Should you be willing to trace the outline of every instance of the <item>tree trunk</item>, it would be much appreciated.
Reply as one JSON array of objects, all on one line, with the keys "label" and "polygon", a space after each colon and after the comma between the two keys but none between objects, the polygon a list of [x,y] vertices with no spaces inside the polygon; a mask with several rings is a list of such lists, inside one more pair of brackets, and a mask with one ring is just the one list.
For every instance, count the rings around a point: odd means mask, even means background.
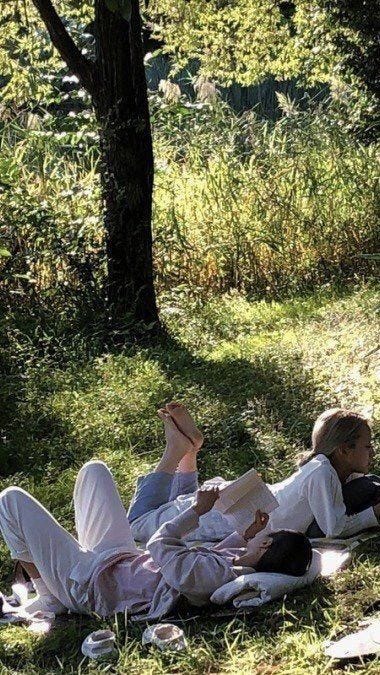
[{"label": "tree trunk", "polygon": [[107,7],[104,0],[95,0],[96,56],[100,82],[92,96],[100,128],[101,142],[101,172],[105,210],[105,223],[108,266],[107,303],[111,328],[124,332],[126,328],[139,335],[149,329],[155,333],[160,329],[153,282],[151,218],[152,214],[153,166],[152,141],[143,55],[140,12],[138,0],[132,0],[132,12],[130,20],[126,20],[117,12],[111,12]]}]

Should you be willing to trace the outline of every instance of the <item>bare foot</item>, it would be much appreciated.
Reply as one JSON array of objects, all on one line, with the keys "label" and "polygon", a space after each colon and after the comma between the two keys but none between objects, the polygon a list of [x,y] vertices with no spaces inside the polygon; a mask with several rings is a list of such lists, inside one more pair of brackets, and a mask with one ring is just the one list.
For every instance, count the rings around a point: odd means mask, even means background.
[{"label": "bare foot", "polygon": [[194,450],[192,443],[184,434],[182,434],[168,412],[164,409],[158,410],[158,415],[164,424],[166,443],[166,448],[156,470],[174,472],[181,461],[186,454]]},{"label": "bare foot", "polygon": [[203,443],[204,438],[202,433],[197,427],[192,417],[184,405],[176,402],[171,402],[166,405],[166,409],[170,414],[179,430],[188,438],[189,438],[193,446],[193,450],[199,451]]}]

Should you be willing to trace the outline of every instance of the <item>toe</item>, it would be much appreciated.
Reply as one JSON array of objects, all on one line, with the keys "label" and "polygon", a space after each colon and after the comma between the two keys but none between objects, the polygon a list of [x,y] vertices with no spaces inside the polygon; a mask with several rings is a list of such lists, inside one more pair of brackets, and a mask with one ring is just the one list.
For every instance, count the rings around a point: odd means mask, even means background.
[{"label": "toe", "polygon": [[175,410],[183,407],[182,404],[178,403],[179,402],[172,401],[166,405],[166,409],[171,412],[173,411],[174,412]]},{"label": "toe", "polygon": [[165,426],[174,430],[178,431],[178,428],[170,415],[167,410],[163,409],[159,409],[158,411],[158,415],[163,422],[164,422]]}]

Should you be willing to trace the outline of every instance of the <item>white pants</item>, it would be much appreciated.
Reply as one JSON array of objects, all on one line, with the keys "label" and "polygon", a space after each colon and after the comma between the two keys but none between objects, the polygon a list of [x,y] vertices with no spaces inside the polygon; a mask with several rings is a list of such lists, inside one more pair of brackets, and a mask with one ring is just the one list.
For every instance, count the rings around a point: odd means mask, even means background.
[{"label": "white pants", "polygon": [[0,529],[13,558],[21,561],[34,563],[50,592],[72,611],[87,612],[93,609],[87,605],[86,587],[96,566],[100,561],[122,552],[134,553],[137,551],[126,513],[110,471],[104,463],[99,461],[91,461],[84,465],[78,475],[74,490],[75,523],[78,536],[78,540],[65,530],[41,504],[23,489],[15,487],[9,487],[0,493]]}]

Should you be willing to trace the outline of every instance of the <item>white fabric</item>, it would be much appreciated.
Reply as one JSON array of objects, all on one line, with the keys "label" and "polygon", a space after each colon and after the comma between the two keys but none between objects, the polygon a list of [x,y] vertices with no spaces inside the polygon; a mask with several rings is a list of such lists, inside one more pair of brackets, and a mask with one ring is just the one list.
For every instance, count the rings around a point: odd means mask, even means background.
[{"label": "white fabric", "polygon": [[75,523],[79,542],[82,547],[97,553],[104,553],[126,551],[132,553],[138,552],[128,520],[126,510],[121,500],[118,490],[111,473],[106,464],[100,461],[90,461],[83,466],[78,474],[74,489],[74,495]]},{"label": "white fabric", "polygon": [[10,549],[12,558],[27,562],[33,562],[39,571],[42,578],[51,593],[60,600],[66,608],[76,611],[81,611],[81,603],[76,600],[74,584],[69,579],[71,569],[81,560],[89,567],[95,559],[95,555],[82,549],[77,541],[63,528],[59,524],[45,508],[30,495],[20,488],[12,487],[3,491],[0,495],[0,528],[5,541]]},{"label": "white fabric", "polygon": [[378,522],[372,507],[351,516],[347,515],[342,493],[342,486],[337,473],[328,459],[325,455],[320,454],[303,466],[290,477],[270,487],[279,502],[279,507],[271,514],[268,527],[271,532],[284,527],[288,527],[301,532],[305,532],[314,519],[327,537],[334,537],[338,535],[348,536],[366,528],[378,526]]},{"label": "white fabric", "polygon": [[199,520],[195,511],[191,508],[171,521],[163,525],[147,544],[147,551],[143,551],[135,556],[106,562],[97,567],[89,585],[88,593],[92,606],[98,614],[105,616],[128,609],[133,618],[158,619],[172,610],[181,595],[185,597],[194,605],[200,606],[208,603],[210,597],[217,587],[231,581],[241,574],[251,572],[253,568],[245,568],[234,566],[234,558],[245,552],[239,547],[243,544],[241,537],[237,537],[235,542],[239,548],[223,547],[222,543],[210,549],[204,547],[190,548],[183,540],[184,534],[198,527]]},{"label": "white fabric", "polygon": [[51,594],[60,600],[64,606],[73,611],[85,612],[91,609],[88,604],[87,589],[89,580],[95,569],[102,561],[121,553],[128,553],[135,555],[137,551],[125,512],[110,472],[103,462],[88,462],[79,472],[74,493],[74,503],[79,541],[66,531],[40,503],[21,488],[9,487],[0,494],[0,529],[14,559],[34,563]]},{"label": "white fabric", "polygon": [[345,549],[352,550],[358,546],[370,540],[376,539],[376,540],[380,539],[380,529],[374,530],[362,531],[361,532],[346,538],[338,538],[334,537],[330,538],[311,538],[310,541],[313,548],[322,549],[328,548],[339,549]]},{"label": "white fabric", "polygon": [[347,635],[337,641],[333,641],[326,644],[324,652],[329,657],[340,660],[345,659],[351,659],[380,653],[380,618],[372,618],[366,628]]},{"label": "white fabric", "polygon": [[[135,540],[144,543],[148,541],[163,524],[173,520],[179,515],[183,513],[194,505],[196,492],[179,496],[174,500],[164,504],[157,508],[141,516],[131,523],[131,527]],[[219,541],[231,534],[234,528],[231,520],[218,511],[213,509],[209,512],[200,518],[199,526],[185,538],[189,541]],[[224,483],[223,479],[219,479]]]},{"label": "white fabric", "polygon": [[147,548],[161,575],[169,587],[188,599],[191,604],[198,606],[206,604],[209,600],[211,595],[216,589],[253,568],[241,567],[233,565],[234,558],[242,554],[245,550],[245,543],[242,551],[242,539],[238,534],[234,542],[228,538],[229,545],[223,546],[224,542],[211,548],[200,546],[190,548],[183,539],[186,533],[196,529],[199,524],[199,519],[194,509],[190,508],[172,521],[163,525],[147,544]]},{"label": "white fabric", "polygon": [[350,558],[350,552],[334,551],[326,551],[322,553],[314,549],[310,567],[306,574],[301,577],[295,577],[287,575],[272,573],[261,573],[245,574],[217,589],[210,598],[211,602],[220,605],[224,604],[232,600],[234,606],[238,608],[259,606],[312,583],[317,576],[329,576],[345,566]]},{"label": "white fabric", "polygon": [[[342,493],[342,486],[335,470],[326,456],[319,455],[303,466],[288,478],[269,487],[279,503],[279,507],[271,513],[266,533],[288,528],[305,533],[315,517],[319,526],[328,537],[349,536],[367,528],[378,527],[378,522],[372,507],[352,516],[347,516]],[[194,504],[195,494],[180,496],[175,500],[139,517],[131,526],[135,539],[143,542],[147,541],[162,524],[175,517]],[[186,538],[193,541],[217,541],[223,539],[232,533],[233,527],[230,520],[217,511],[213,510],[200,518],[200,526]]]}]

